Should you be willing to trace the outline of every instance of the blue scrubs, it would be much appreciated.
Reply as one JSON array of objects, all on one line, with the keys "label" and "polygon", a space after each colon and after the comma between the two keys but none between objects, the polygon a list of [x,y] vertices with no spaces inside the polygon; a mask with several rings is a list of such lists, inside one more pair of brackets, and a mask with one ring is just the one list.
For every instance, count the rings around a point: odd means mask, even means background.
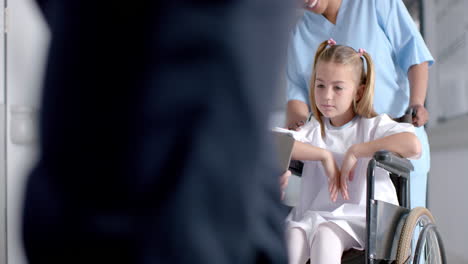
[{"label": "blue scrubs", "polygon": [[[386,113],[393,117],[398,117],[403,115],[408,106],[410,90],[407,73],[409,68],[413,65],[428,61],[429,65],[433,65],[433,59],[426,45],[402,1],[403,0],[342,0],[335,26],[323,16],[306,11],[294,29],[288,52],[287,79],[287,88],[288,100],[299,100],[309,104],[309,88],[314,57],[319,44],[325,40],[332,38],[339,44],[350,46],[355,49],[364,48],[372,56],[376,70],[374,107],[377,113]],[[416,133],[423,146],[423,151],[421,159],[414,161],[415,171],[411,176],[411,207],[426,206],[426,195],[427,175],[430,165],[430,158],[429,147],[426,133],[423,127],[416,128]]]}]

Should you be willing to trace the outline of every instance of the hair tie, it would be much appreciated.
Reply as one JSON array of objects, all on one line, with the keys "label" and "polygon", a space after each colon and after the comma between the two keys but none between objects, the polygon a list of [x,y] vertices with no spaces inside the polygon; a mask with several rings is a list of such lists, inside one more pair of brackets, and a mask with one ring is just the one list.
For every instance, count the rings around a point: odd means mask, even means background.
[{"label": "hair tie", "polygon": [[336,41],[331,38],[328,40],[328,45],[331,46],[336,45]]},{"label": "hair tie", "polygon": [[366,50],[362,48],[359,48],[358,51],[358,53],[360,57],[364,55],[365,52],[366,54]]}]

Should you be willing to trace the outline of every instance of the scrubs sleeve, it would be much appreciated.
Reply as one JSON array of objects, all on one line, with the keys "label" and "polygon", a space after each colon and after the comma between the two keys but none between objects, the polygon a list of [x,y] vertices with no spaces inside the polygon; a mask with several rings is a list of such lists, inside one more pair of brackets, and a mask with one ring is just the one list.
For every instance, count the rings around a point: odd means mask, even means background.
[{"label": "scrubs sleeve", "polygon": [[409,13],[402,0],[375,0],[379,25],[381,26],[390,42],[398,64],[406,74],[412,65],[419,64],[427,61],[430,67],[433,64],[434,60],[414,22]]},{"label": "scrubs sleeve", "polygon": [[287,98],[288,101],[293,100],[298,100],[304,102],[308,104],[308,87],[304,80],[301,76],[300,67],[298,67],[299,62],[298,57],[298,52],[299,52],[295,46],[294,37],[293,37],[290,42],[288,49],[287,58],[286,72]]}]

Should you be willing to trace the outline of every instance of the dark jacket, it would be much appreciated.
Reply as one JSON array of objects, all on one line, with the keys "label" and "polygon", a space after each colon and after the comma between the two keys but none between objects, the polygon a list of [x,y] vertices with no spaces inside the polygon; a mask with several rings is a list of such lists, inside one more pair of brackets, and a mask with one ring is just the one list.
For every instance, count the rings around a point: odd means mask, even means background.
[{"label": "dark jacket", "polygon": [[283,0],[176,1],[125,1],[48,0],[39,2],[51,30],[52,36],[43,90],[40,130],[40,160],[28,179],[23,222],[23,235],[27,258],[32,263],[287,263],[281,225],[284,215],[279,199],[278,180],[279,172],[272,166],[269,140],[265,129],[287,40],[287,10]]}]

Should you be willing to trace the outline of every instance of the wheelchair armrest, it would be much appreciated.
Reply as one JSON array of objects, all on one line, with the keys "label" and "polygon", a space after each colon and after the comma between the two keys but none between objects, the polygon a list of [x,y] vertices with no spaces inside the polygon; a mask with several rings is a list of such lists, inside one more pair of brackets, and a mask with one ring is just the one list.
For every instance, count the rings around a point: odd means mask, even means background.
[{"label": "wheelchair armrest", "polygon": [[377,162],[379,167],[383,168],[391,173],[404,177],[408,177],[410,172],[414,170],[414,167],[408,159],[404,158],[397,154],[386,150],[377,151],[374,155],[374,158]]}]

